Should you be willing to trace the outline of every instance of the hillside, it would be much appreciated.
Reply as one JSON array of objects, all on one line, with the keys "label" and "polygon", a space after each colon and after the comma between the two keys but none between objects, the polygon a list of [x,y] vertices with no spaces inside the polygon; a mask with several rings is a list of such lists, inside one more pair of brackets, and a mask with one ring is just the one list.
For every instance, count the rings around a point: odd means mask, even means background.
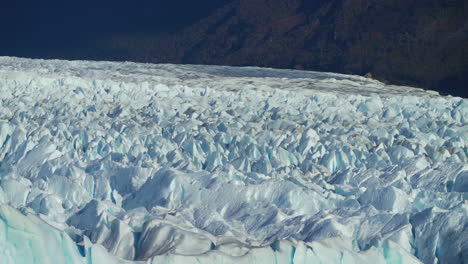
[{"label": "hillside", "polygon": [[289,68],[324,71],[363,75],[369,74],[376,79],[394,84],[415,86],[437,90],[444,94],[467,96],[468,56],[467,50],[468,44],[468,10],[465,1],[386,1],[364,0],[307,1],[299,0],[241,0],[234,1],[197,23],[175,34],[157,37],[148,35],[130,36],[120,36],[106,42],[107,54],[116,54],[125,59],[154,62],[236,65],[252,65],[279,68]]}]

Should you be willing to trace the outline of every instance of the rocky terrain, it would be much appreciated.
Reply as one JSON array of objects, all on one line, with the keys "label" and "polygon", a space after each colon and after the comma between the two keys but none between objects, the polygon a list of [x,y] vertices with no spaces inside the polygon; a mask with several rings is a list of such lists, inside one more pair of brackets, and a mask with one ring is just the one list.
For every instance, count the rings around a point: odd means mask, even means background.
[{"label": "rocky terrain", "polygon": [[415,1],[336,0],[332,1],[276,0],[238,0],[230,3],[199,22],[175,34],[162,37],[147,36],[123,36],[117,37],[106,43],[107,54],[120,54],[121,58],[152,62],[169,62],[203,64],[252,65],[279,68],[289,68],[336,72],[371,76],[381,81],[402,85],[408,85],[437,90],[444,94],[467,96],[468,70],[468,11],[466,1]]},{"label": "rocky terrain", "polygon": [[[65,14],[55,15],[60,9],[42,10],[33,25],[49,17],[47,26],[43,26],[42,31],[53,30],[45,35],[37,30],[29,32],[29,26],[11,33],[11,26],[0,18],[1,25],[7,36],[20,39],[14,43],[6,38],[0,45],[0,55],[45,58],[150,62],[155,63],[212,64],[238,66],[254,66],[322,71],[361,75],[366,75],[386,83],[419,87],[457,96],[468,97],[466,86],[468,73],[468,6],[465,0],[395,0],[391,1],[361,0],[308,0],[209,0],[199,5],[207,8],[202,12],[192,4],[179,0],[180,9],[165,4],[153,9],[144,2],[139,7],[125,8],[123,2],[103,4],[86,3],[75,16]],[[9,16],[23,16],[25,20],[32,15],[19,12]],[[86,19],[82,18],[84,11],[90,9],[89,4],[93,6]],[[163,27],[162,21],[167,21],[168,25]],[[76,9],[66,9],[71,12]]]}]

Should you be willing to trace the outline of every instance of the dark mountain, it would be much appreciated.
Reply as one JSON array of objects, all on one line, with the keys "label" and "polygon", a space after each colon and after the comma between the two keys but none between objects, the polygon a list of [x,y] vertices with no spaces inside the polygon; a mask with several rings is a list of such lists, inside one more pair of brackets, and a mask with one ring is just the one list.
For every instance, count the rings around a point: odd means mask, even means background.
[{"label": "dark mountain", "polygon": [[[292,68],[364,75],[369,73],[375,78],[389,83],[414,86],[437,90],[444,94],[451,94],[467,97],[468,69],[468,2],[452,0],[332,0],[239,0],[233,2],[206,18],[173,36],[163,39],[147,39],[148,47],[149,61],[207,64],[252,65],[280,68]],[[133,39],[127,46],[117,40],[113,44],[123,50],[130,50],[137,45]]]},{"label": "dark mountain", "polygon": [[[97,54],[107,60],[122,57],[122,54],[112,54],[106,51],[106,47],[97,45],[99,39],[109,40],[123,35],[140,34],[153,37],[178,31],[193,24],[233,0],[205,0],[201,1],[185,0],[137,0],[133,1],[125,0],[84,0],[74,1],[52,0],[39,1],[33,0],[15,0],[13,1],[1,1],[0,6],[0,56],[15,56],[39,58],[70,58],[91,59]],[[139,47],[135,45],[134,50],[139,51]]]},{"label": "dark mountain", "polygon": [[[148,62],[191,63],[198,64],[250,65],[280,68],[290,68],[364,75],[369,74],[374,78],[388,83],[413,86],[436,90],[442,93],[468,97],[468,1],[464,0],[233,0],[221,8],[195,23],[175,33],[152,34],[145,32],[115,35],[97,40],[85,48],[81,46],[73,51],[67,50],[68,58],[118,60],[134,60]],[[55,50],[51,57],[63,56],[63,51]]]}]

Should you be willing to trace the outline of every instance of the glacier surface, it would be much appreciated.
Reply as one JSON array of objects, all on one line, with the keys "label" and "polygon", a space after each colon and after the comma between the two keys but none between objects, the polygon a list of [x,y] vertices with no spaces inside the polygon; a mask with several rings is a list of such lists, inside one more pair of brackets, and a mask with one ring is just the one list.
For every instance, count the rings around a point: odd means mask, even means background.
[{"label": "glacier surface", "polygon": [[106,62],[40,60],[0,57],[0,263],[24,263],[149,263],[468,263],[468,100],[443,96],[420,89],[387,85],[364,77],[327,73],[215,66],[164,65]]}]

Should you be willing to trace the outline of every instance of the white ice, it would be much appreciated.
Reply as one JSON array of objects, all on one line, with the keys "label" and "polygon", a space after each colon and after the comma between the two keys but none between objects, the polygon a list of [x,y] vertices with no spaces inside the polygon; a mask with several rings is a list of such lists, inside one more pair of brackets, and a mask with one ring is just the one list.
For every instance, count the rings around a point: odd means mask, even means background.
[{"label": "white ice", "polygon": [[53,61],[0,57],[0,263],[334,263],[468,263],[468,149],[468,100],[444,96],[414,88],[387,85],[364,77],[325,73],[252,68],[75,61]]}]

